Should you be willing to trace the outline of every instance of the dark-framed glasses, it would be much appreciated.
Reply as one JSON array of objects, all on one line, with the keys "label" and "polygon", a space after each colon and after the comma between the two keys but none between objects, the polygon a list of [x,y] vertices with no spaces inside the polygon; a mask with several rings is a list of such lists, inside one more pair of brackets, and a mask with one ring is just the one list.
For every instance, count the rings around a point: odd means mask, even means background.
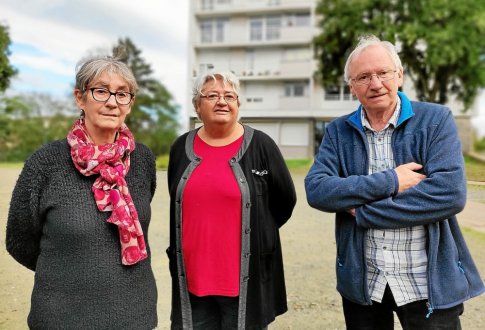
[{"label": "dark-framed glasses", "polygon": [[390,80],[394,78],[397,71],[398,70],[384,70],[376,73],[363,73],[358,75],[354,78],[352,78],[352,82],[353,80],[356,85],[369,85],[371,81],[373,76],[375,76],[382,82]]},{"label": "dark-framed glasses", "polygon": [[123,105],[128,105],[131,101],[134,96],[132,93],[124,91],[111,92],[111,91],[105,88],[93,87],[94,88],[89,88],[92,94],[93,99],[100,102],[106,102],[113,94],[115,97],[115,99],[118,104]]},{"label": "dark-framed glasses", "polygon": [[220,98],[222,98],[228,103],[232,103],[237,101],[238,97],[236,94],[230,93],[224,95],[220,95],[216,93],[208,93],[210,94],[206,95],[201,94],[201,97],[212,103],[218,102]]}]

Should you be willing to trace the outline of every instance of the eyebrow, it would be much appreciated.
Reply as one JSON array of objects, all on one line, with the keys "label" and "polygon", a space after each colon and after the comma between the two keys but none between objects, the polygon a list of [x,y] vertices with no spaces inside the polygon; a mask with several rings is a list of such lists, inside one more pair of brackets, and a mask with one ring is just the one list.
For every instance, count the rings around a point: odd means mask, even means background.
[{"label": "eyebrow", "polygon": [[[380,69],[379,69],[373,72],[377,72],[390,71],[395,70],[391,68],[382,68]],[[363,71],[365,72],[358,73],[357,76],[359,75],[366,74],[371,74],[371,71]]]},{"label": "eyebrow", "polygon": [[[213,90],[210,90],[206,91],[202,91],[203,94],[210,94],[214,93],[218,94],[218,91]],[[224,91],[223,94],[230,94],[228,93],[236,94],[236,95],[238,94],[234,91]]]},{"label": "eyebrow", "polygon": [[[105,81],[96,81],[98,82],[93,82],[91,85],[94,87],[99,85],[100,86],[104,88],[108,89],[109,83]],[[129,86],[124,84],[124,85],[119,86],[116,90],[116,91],[120,91],[126,89],[127,91],[131,91],[130,90]]]}]

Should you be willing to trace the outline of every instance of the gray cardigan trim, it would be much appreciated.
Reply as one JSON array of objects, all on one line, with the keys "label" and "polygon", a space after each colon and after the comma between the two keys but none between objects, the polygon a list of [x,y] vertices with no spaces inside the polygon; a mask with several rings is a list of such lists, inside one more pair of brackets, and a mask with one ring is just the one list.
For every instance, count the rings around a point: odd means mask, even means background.
[{"label": "gray cardigan trim", "polygon": [[[229,164],[239,186],[241,193],[242,212],[241,217],[242,235],[241,239],[240,276],[239,284],[240,286],[238,320],[238,329],[245,330],[246,308],[247,294],[249,275],[250,245],[250,209],[251,205],[250,198],[250,193],[246,178],[239,163],[247,149],[252,139],[254,131],[251,127],[244,126],[244,136],[241,147],[236,155],[229,160]],[[176,220],[176,255],[178,275],[178,281],[180,290],[181,308],[183,329],[193,329],[192,312],[186,278],[182,246],[182,200],[183,192],[188,181],[194,170],[201,163],[202,158],[195,154],[193,148],[195,135],[198,130],[193,130],[188,133],[185,143],[185,150],[190,163],[183,173],[182,178],[177,187],[176,196],[176,208],[175,212]]]}]

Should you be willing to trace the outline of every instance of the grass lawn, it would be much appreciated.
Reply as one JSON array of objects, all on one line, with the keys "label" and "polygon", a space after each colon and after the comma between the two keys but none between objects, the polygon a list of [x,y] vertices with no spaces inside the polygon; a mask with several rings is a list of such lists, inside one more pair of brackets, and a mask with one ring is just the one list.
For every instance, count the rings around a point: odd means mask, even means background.
[{"label": "grass lawn", "polygon": [[[465,156],[465,169],[466,175],[468,180],[475,181],[481,181],[485,182],[485,163],[475,159]],[[288,159],[286,161],[287,165],[292,172],[295,171],[299,173],[307,172],[313,163],[313,159]]]},{"label": "grass lawn", "polygon": [[23,163],[21,162],[0,162],[0,168],[16,168],[21,169],[23,167]]},{"label": "grass lawn", "polygon": [[466,175],[468,180],[477,181],[485,181],[485,163],[482,162],[478,160],[465,156],[465,167]]},{"label": "grass lawn", "polygon": [[[485,163],[474,159],[467,156],[465,156],[465,169],[468,180],[477,181],[485,181]],[[313,162],[313,159],[288,159],[286,161],[287,165],[292,172],[303,173],[307,173]],[[23,164],[22,162],[15,162],[11,163],[5,162],[0,162],[0,168],[22,168]],[[166,163],[168,163],[167,156],[157,158],[157,164],[159,168],[163,168],[166,167]]]}]

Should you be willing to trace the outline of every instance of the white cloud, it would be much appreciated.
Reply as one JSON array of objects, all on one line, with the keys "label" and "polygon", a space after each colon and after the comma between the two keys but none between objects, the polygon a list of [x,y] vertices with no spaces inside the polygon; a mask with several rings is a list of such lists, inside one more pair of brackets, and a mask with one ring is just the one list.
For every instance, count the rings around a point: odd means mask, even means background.
[{"label": "white cloud", "polygon": [[188,0],[169,1],[155,0],[140,0],[136,1],[126,0],[39,0],[35,1],[3,0],[0,4],[0,22],[8,26],[11,40],[16,45],[26,45],[28,49],[13,53],[10,59],[13,64],[20,68],[28,68],[27,72],[20,72],[12,87],[31,81],[28,86],[34,86],[37,81],[45,87],[48,77],[35,78],[33,71],[42,72],[45,76],[49,71],[58,79],[61,74],[66,77],[66,91],[73,87],[68,83],[74,80],[74,71],[76,63],[83,57],[97,49],[110,49],[120,38],[129,37],[142,52],[141,54],[152,67],[155,77],[161,81],[175,97],[177,103],[184,106],[186,95],[187,66]]},{"label": "white cloud", "polygon": [[66,64],[51,57],[43,56],[37,56],[26,54],[13,54],[10,59],[14,63],[18,65],[25,65],[30,67],[53,72],[53,73],[68,76],[72,76],[74,72],[74,68],[70,65],[66,65]]}]

